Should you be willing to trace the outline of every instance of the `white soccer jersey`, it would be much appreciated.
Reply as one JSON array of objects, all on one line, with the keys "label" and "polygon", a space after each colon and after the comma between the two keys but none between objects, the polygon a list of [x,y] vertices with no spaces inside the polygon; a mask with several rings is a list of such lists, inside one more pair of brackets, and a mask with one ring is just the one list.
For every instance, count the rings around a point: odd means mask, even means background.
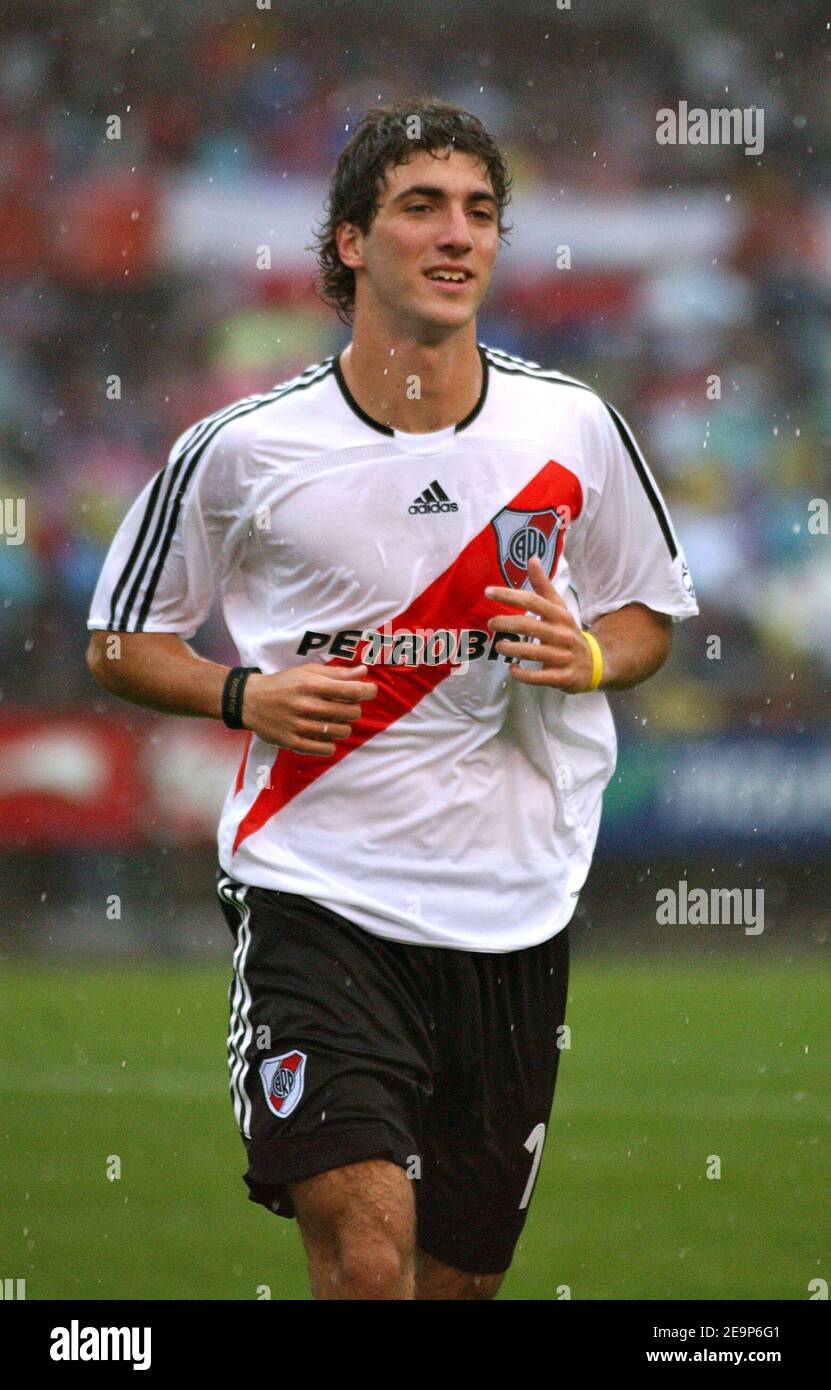
[{"label": "white soccer jersey", "polygon": [[479,344],[484,379],[478,405],[460,424],[427,434],[403,433],[372,420],[354,401],[334,355],[266,394],[246,398],[197,423],[174,443],[167,464],[143,489],[114,538],[95,591],[87,626],[94,629],[175,633],[190,639],[207,617],[216,590],[241,663],[271,673],[312,661],[342,666],[365,661],[379,690],[330,759],[298,754],[249,735],[237,778],[228,791],[219,825],[219,860],[224,871],[243,883],[308,896],[383,938],[460,949],[503,952],[536,945],[567,925],[589,870],[599,825],[602,794],[615,768],[617,737],[604,693],[570,694],[514,681],[486,621],[497,612],[520,613],[485,598],[485,586],[529,587],[527,560],[536,552],[576,619],[585,624],[634,600],[681,620],[698,612],[685,558],[657,486],[625,422],[590,386]]}]

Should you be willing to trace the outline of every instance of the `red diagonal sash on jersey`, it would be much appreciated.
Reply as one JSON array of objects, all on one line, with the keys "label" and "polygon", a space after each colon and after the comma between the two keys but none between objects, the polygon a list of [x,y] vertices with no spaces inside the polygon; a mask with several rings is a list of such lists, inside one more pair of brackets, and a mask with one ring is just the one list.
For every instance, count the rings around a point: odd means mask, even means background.
[{"label": "red diagonal sash on jersey", "polygon": [[[239,824],[233,850],[315,780],[411,710],[453,670],[451,662],[441,664],[409,666],[373,663],[364,679],[377,684],[378,696],[364,703],[347,739],[337,740],[335,753],[325,759],[280,748],[270,773],[271,785],[262,789]],[[497,536],[490,521],[465,547],[449,567],[432,582],[386,629],[392,635],[399,630],[478,628],[487,631],[487,619],[497,612],[516,614],[517,610],[485,598],[483,591],[488,584],[502,585]],[[568,509],[567,517],[573,522],[582,510],[582,490],[578,478],[569,470],[550,459],[506,506],[517,510]],[[332,658],[324,664],[335,666],[359,665],[367,643],[358,644],[355,658]],[[551,573],[555,573],[561,553],[565,528],[559,530]]]},{"label": "red diagonal sash on jersey", "polygon": [[237,774],[234,791],[235,796],[238,795],[243,786],[246,765],[249,751],[253,736],[252,732],[248,731],[245,739],[243,752]]}]

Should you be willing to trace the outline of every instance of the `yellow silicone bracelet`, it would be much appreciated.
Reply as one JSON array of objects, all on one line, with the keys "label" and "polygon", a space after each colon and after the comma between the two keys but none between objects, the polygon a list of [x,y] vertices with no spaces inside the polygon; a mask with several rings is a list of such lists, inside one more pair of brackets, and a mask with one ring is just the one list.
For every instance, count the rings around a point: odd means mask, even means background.
[{"label": "yellow silicone bracelet", "polygon": [[590,632],[583,630],[582,634],[588,643],[592,658],[592,675],[590,684],[587,688],[587,692],[596,690],[599,686],[603,676],[603,658],[601,649],[596,639]]}]

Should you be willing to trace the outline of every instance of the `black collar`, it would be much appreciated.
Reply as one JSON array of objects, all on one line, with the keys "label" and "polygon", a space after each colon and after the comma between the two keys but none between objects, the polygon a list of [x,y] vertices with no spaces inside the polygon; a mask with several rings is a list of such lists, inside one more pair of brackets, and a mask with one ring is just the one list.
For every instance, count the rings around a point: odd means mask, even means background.
[{"label": "black collar", "polygon": [[[395,434],[394,429],[379,422],[365,412],[355,399],[346,382],[340,363],[340,353],[332,358],[335,377],[345,401],[352,411],[367,425],[379,432],[391,437]],[[469,426],[479,414],[485,403],[487,395],[489,379],[489,368],[487,358],[481,345],[477,343],[477,348],[482,366],[482,385],[477,403],[464,419],[455,425],[455,432],[457,433]]]}]

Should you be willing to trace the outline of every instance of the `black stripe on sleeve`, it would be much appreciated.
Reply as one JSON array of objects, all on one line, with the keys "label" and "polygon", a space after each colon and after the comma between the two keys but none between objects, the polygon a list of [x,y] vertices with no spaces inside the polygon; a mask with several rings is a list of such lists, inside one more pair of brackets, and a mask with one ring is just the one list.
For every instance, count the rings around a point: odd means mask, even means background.
[{"label": "black stripe on sleeve", "polygon": [[131,571],[138,558],[153,516],[161,487],[164,474],[163,468],[157,475],[150,493],[141,524],[129,556],[113,591],[111,599],[109,627],[112,631],[117,628],[116,609],[124,587],[129,577]]},{"label": "black stripe on sleeve", "polygon": [[161,540],[160,562],[156,565],[141,611],[140,621],[133,630],[141,632],[173,533],[172,529],[164,530],[171,511],[171,499],[176,492],[176,500],[173,505],[174,527],[183,494],[193,470],[187,457],[195,445],[196,453],[191,455],[191,462],[198,462],[209,442],[221,428],[242,413],[238,405],[232,414],[225,414],[218,420],[214,417],[190,434],[169,471],[168,483],[163,502],[159,512],[153,538],[138,569],[121,613],[121,630],[128,630],[129,618],[148,569]]},{"label": "black stripe on sleeve", "polygon": [[[129,617],[152,555],[155,551],[162,533],[172,491],[189,447],[208,434],[212,423],[217,423],[215,415],[210,420],[201,422],[189,431],[178,454],[170,459],[158,475],[147,504],[140,528],[128,559],[113,593],[111,605],[111,626],[122,631],[128,630]],[[164,499],[158,514],[154,534],[140,565],[135,569],[153,517],[156,512],[156,503],[165,478],[168,484]],[[116,610],[122,591],[133,573],[134,581],[125,600],[118,621]]]},{"label": "black stripe on sleeve", "polygon": [[657,519],[668,548],[672,561],[676,559],[678,550],[669,519],[667,514],[633,438],[618,413],[609,403],[603,402],[611,416],[619,436],[631,460]]},{"label": "black stripe on sleeve", "polygon": [[[134,630],[139,633],[143,630],[170,547],[175,532],[182,501],[190,480],[208,444],[214,436],[212,434],[202,442],[185,470],[177,487],[173,503],[169,510],[168,523],[155,565],[142,602]],[[172,479],[166,502],[166,509],[173,486]],[[140,576],[136,584],[140,584]],[[214,434],[222,427],[219,426]]]}]

